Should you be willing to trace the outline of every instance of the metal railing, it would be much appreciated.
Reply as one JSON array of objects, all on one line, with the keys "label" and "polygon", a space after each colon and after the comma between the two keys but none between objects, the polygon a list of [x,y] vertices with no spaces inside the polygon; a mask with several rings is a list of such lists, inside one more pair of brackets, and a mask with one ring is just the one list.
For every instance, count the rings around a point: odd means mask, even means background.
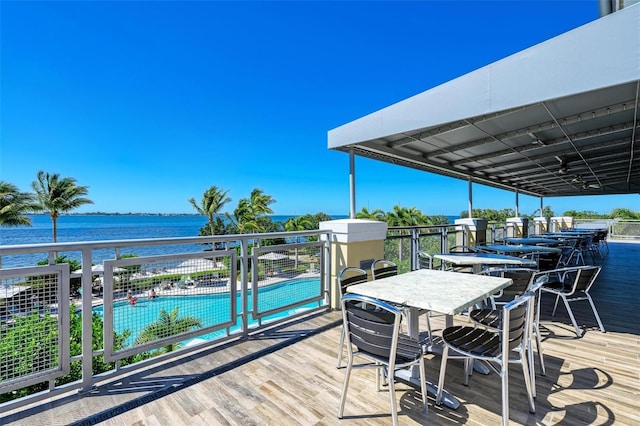
[{"label": "metal railing", "polygon": [[614,219],[602,220],[604,219],[576,219],[574,222],[574,228],[593,228],[595,227],[608,229],[608,238],[619,240],[640,240],[640,220]]},{"label": "metal railing", "polygon": [[418,251],[430,254],[441,253],[448,253],[450,247],[457,245],[466,245],[468,228],[466,225],[435,225],[431,226],[389,227],[384,245],[384,258],[390,260],[397,264],[399,273],[415,270],[419,268],[419,264]]},{"label": "metal railing", "polygon": [[[312,231],[178,238],[0,246],[0,259],[11,259],[11,267],[0,267],[0,410],[16,408],[75,389],[85,393],[100,381],[202,348],[245,337],[258,330],[330,306],[330,232]],[[45,265],[18,267],[19,258],[33,259],[34,255],[48,259]],[[61,254],[81,261],[81,269],[70,272],[68,263],[55,263]],[[95,334],[101,328],[101,339]]]}]

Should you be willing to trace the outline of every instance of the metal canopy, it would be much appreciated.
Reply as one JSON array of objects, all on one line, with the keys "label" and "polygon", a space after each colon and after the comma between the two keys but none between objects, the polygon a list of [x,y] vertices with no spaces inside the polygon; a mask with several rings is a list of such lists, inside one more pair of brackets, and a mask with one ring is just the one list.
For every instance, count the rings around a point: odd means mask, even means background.
[{"label": "metal canopy", "polygon": [[379,160],[541,197],[640,193],[640,3],[614,13],[422,93],[330,131],[328,135],[329,148]]}]

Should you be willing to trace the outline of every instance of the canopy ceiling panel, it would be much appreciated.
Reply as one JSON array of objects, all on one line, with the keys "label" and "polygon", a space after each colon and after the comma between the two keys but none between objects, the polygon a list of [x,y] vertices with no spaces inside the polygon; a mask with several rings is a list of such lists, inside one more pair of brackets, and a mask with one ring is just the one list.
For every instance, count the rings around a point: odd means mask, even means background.
[{"label": "canopy ceiling panel", "polygon": [[579,195],[640,193],[640,3],[612,14],[480,69],[330,131],[328,135],[329,148],[400,165],[525,193],[544,197]]}]

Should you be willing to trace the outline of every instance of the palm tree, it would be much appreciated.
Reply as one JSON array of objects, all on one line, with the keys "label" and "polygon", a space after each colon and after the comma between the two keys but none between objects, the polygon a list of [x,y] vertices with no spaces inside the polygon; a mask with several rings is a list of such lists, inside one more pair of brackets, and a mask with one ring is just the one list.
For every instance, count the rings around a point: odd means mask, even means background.
[{"label": "palm tree", "polygon": [[0,226],[17,226],[24,225],[31,226],[31,220],[24,215],[39,209],[35,202],[33,194],[19,191],[17,187],[11,183],[0,180]]},{"label": "palm tree", "polygon": [[356,213],[356,218],[359,219],[367,219],[383,221],[385,220],[385,216],[384,211],[380,209],[376,209],[370,212],[369,211],[366,207],[362,207],[361,211]]},{"label": "palm tree", "polygon": [[32,186],[35,192],[41,210],[48,211],[51,218],[53,231],[53,242],[57,242],[57,220],[60,214],[68,212],[77,208],[85,204],[92,204],[93,201],[85,197],[88,193],[88,187],[76,185],[76,179],[71,177],[61,178],[59,174],[50,174],[41,170],[37,175],[37,180],[32,182]]},{"label": "palm tree", "polygon": [[266,194],[265,195],[263,190],[256,188],[252,191],[249,199],[241,199],[233,213],[233,217],[227,214],[228,219],[235,224],[239,233],[252,232],[266,232],[267,226],[265,219],[267,215],[273,214],[273,210],[269,206],[275,202],[274,198]]},{"label": "palm tree", "polygon": [[296,217],[287,219],[284,225],[285,230],[289,232],[307,230],[314,229],[312,224],[308,217],[304,216],[298,216]]},{"label": "palm tree", "polygon": [[[161,307],[158,320],[146,326],[135,339],[135,344],[140,345],[190,331],[196,328],[202,328],[202,323],[198,318],[191,316],[186,316],[178,319],[178,307],[176,307],[169,313]],[[180,347],[180,343],[173,343],[165,346],[158,351],[158,355],[176,350]]]},{"label": "palm tree", "polygon": [[224,205],[231,201],[231,197],[227,197],[228,190],[223,191],[214,185],[207,189],[204,193],[200,204],[197,204],[195,198],[190,198],[188,201],[199,214],[207,217],[210,230],[212,236],[215,235],[215,226],[214,217],[219,214],[220,210],[224,207]]}]

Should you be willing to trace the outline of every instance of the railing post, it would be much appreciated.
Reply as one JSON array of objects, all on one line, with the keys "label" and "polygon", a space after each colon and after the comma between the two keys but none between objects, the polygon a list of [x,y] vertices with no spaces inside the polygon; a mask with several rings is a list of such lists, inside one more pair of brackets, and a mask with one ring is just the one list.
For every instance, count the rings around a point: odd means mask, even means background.
[{"label": "railing post", "polygon": [[[240,240],[241,244],[241,268],[240,270],[241,280],[240,284],[241,294],[242,334],[245,338],[248,334],[248,318],[249,314],[248,305],[248,267],[249,263],[248,261],[249,257],[248,250],[248,241],[245,237]],[[257,282],[256,284],[256,291],[257,289]]]},{"label": "railing post", "polygon": [[[82,250],[82,275],[81,279],[82,299],[82,314],[81,318],[82,326],[82,384],[80,392],[90,392],[93,382],[93,344],[92,340],[93,336],[92,303],[92,253],[91,249],[86,248]],[[103,286],[105,284],[103,279]]]},{"label": "railing post", "polygon": [[448,251],[448,229],[446,226],[440,228],[441,235],[441,239],[440,246],[441,244],[440,252],[443,253],[447,253]]},{"label": "railing post", "polygon": [[331,234],[332,233],[328,232],[323,235],[321,234],[317,237],[324,238],[324,248],[325,254],[324,259],[323,272],[322,277],[324,281],[323,285],[325,289],[325,305],[330,306],[332,298],[332,293],[333,289],[331,285],[331,272],[332,268],[331,264],[332,260],[331,253]]},{"label": "railing post", "polygon": [[420,229],[416,227],[411,229],[411,246],[410,269],[411,271],[419,269],[418,262],[419,239],[420,233]]}]

